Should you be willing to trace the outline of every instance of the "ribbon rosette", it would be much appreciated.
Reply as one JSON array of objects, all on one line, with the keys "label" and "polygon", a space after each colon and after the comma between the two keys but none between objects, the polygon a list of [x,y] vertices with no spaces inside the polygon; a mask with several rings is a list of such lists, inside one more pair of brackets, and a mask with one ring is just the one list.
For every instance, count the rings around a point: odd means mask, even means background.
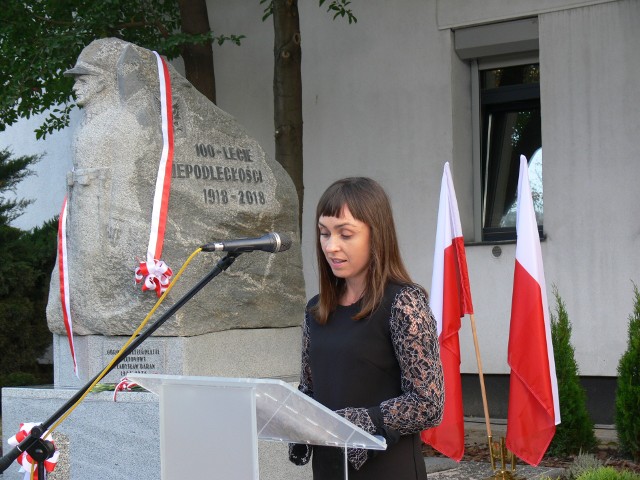
[{"label": "ribbon rosette", "polygon": [[[31,471],[33,470],[33,479],[38,479],[35,463],[31,456],[27,452],[23,452],[17,457],[16,461],[20,466],[20,472],[25,472],[24,480],[29,480],[31,477]],[[8,440],[9,444],[14,447],[24,440],[30,433],[32,428],[39,424],[31,422],[32,423],[21,423],[19,432]],[[56,447],[53,455],[44,462],[44,467],[46,472],[49,473],[53,471],[58,461],[59,453]]]},{"label": "ribbon rosette", "polygon": [[163,261],[148,256],[146,261],[141,261],[135,272],[135,278],[136,284],[143,283],[141,291],[154,290],[159,298],[167,288],[170,283],[172,272],[171,268]]}]

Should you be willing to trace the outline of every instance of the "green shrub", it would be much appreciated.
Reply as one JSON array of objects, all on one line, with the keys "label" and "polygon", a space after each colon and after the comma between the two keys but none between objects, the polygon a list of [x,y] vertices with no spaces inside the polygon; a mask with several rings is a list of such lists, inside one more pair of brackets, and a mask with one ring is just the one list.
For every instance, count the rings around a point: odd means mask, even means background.
[{"label": "green shrub", "polygon": [[0,353],[0,375],[19,371],[37,373],[40,368],[37,361],[51,344],[52,337],[47,325],[46,310],[50,278],[55,262],[56,240],[56,221],[49,221],[42,228],[37,228],[29,232],[23,232],[7,225],[0,225],[0,284],[0,333]]},{"label": "green shrub", "polygon": [[39,160],[40,156],[28,156],[13,158],[10,151],[0,149],[0,333],[0,377],[17,372],[24,372],[39,375],[44,371],[37,361],[51,344],[51,334],[48,329],[46,318],[46,307],[51,273],[55,264],[57,223],[55,219],[46,222],[43,226],[29,231],[23,231],[10,225],[11,221],[19,217],[28,204],[29,200],[12,200],[5,195],[6,192],[15,192],[15,187],[22,179],[31,174],[29,167]]},{"label": "green shrub", "polygon": [[22,199],[13,199],[5,196],[6,191],[15,193],[16,186],[25,178],[33,174],[33,171],[29,168],[41,159],[40,155],[14,157],[10,150],[5,148],[0,151],[0,225],[7,225],[13,220],[19,217],[32,200]]},{"label": "green shrub", "polygon": [[597,444],[593,428],[593,423],[590,418],[586,406],[586,393],[580,382],[577,365],[574,354],[574,348],[571,343],[571,324],[569,320],[565,305],[559,294],[556,286],[553,286],[553,292],[556,302],[555,314],[551,312],[551,320],[552,340],[555,360],[561,419],[561,423],[557,425],[555,435],[548,449],[547,454],[555,456],[564,456],[592,451]]},{"label": "green shrub", "polygon": [[0,375],[0,387],[16,387],[34,385],[38,384],[42,381],[39,376],[33,373],[25,372],[14,372],[9,374],[4,375]]},{"label": "green shrub", "polygon": [[586,454],[580,453],[575,458],[571,465],[565,470],[564,479],[573,480],[577,478],[586,471],[598,469],[598,468],[603,466],[602,462],[592,454]]},{"label": "green shrub", "polygon": [[619,362],[617,370],[618,374],[615,407],[615,422],[621,453],[632,456],[635,461],[640,461],[640,337],[640,292],[634,283],[634,311],[629,317],[627,348]]},{"label": "green shrub", "polygon": [[599,467],[601,468],[586,471],[575,480],[640,480],[640,475],[634,473],[629,471],[619,471],[611,467]]}]

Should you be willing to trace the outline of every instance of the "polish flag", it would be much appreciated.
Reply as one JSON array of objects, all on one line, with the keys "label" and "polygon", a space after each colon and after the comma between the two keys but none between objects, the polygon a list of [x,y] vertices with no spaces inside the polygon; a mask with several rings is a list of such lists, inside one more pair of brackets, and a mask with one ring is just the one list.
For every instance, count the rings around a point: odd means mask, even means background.
[{"label": "polish flag", "polygon": [[460,350],[458,332],[461,326],[461,317],[473,311],[463,238],[456,197],[448,161],[444,167],[440,194],[430,301],[431,307],[436,320],[440,346],[440,352],[444,375],[445,401],[443,419],[439,426],[421,432],[422,440],[440,452],[459,462],[464,454],[464,426],[460,369]]},{"label": "polish flag", "polygon": [[521,155],[517,202],[517,243],[508,351],[508,362],[511,368],[506,443],[508,449],[530,465],[538,466],[555,434],[556,425],[560,423],[560,410],[545,282],[539,235],[529,182],[527,159]]}]

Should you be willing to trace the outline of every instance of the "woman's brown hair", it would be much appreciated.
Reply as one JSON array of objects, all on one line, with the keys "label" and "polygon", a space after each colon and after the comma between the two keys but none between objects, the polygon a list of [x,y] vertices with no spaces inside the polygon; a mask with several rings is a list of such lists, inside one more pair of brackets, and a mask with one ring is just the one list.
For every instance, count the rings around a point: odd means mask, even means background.
[{"label": "woman's brown hair", "polygon": [[[321,216],[340,217],[346,205],[354,218],[370,226],[370,263],[367,271],[366,286],[362,299],[361,310],[355,315],[354,320],[359,320],[371,314],[381,303],[386,285],[391,282],[409,285],[412,281],[404,265],[400,254],[390,201],[383,188],[375,181],[366,177],[352,177],[339,180],[330,185],[320,199],[316,211],[316,227]],[[320,235],[316,232],[316,253],[319,271],[319,299],[312,311],[317,322],[325,325],[329,316],[337,307],[345,288],[345,280],[334,275],[324,255],[320,242]]]}]

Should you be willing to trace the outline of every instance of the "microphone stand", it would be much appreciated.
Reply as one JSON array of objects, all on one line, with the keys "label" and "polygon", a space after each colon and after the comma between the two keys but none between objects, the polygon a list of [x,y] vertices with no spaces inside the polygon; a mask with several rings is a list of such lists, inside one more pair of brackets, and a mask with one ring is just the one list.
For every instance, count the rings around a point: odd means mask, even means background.
[{"label": "microphone stand", "polygon": [[[49,418],[45,422],[33,427],[28,436],[5,455],[0,458],[0,474],[4,472],[25,450],[38,464],[38,478],[44,480],[44,461],[52,456],[55,450],[50,442],[41,438],[43,434],[83,396],[102,373],[95,376]],[[106,375],[141,344],[196,294],[214,278],[232,265],[235,260],[242,252],[236,251],[227,254],[224,258],[220,259],[213,269],[181,298],[166,312],[134,340],[117,358],[111,367],[105,374]]]}]

